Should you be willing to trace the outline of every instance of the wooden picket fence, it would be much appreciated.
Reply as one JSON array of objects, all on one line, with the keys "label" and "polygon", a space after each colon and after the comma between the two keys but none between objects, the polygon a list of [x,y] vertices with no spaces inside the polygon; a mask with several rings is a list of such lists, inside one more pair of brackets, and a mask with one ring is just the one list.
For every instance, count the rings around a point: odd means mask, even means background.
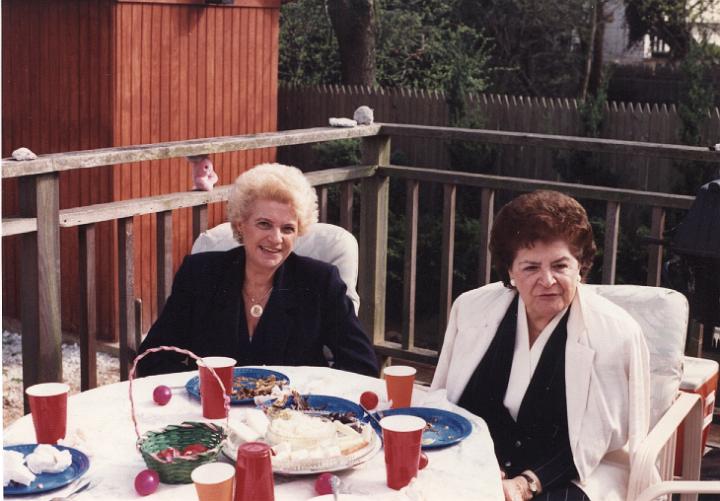
[{"label": "wooden picket fence", "polygon": [[[307,87],[284,85],[279,88],[278,125],[280,130],[285,130],[328,125],[328,117],[351,117],[358,106],[367,105],[374,109],[375,120],[388,123],[442,126],[448,126],[448,108],[444,92],[407,89],[390,89],[353,86],[326,85]],[[470,108],[480,127],[484,129],[572,136],[583,136],[580,100],[560,98],[536,98],[489,94],[469,96]],[[681,144],[682,123],[676,106],[612,102],[605,104],[600,138],[670,144]],[[597,161],[618,178],[618,187],[663,192],[675,192],[680,167],[674,160],[650,160],[646,157],[608,154],[599,154]],[[486,169],[488,173],[557,181],[561,179],[558,170],[558,162],[573,162],[572,158],[563,157],[555,150],[532,146],[506,146],[498,145],[493,156],[493,164]],[[393,143],[393,152],[409,165],[451,169],[447,142],[425,138],[402,137]],[[309,168],[317,165],[317,156],[310,145],[300,145],[281,152],[281,161]],[[720,110],[716,107],[708,116],[701,129],[702,138],[706,144],[720,143]]]}]

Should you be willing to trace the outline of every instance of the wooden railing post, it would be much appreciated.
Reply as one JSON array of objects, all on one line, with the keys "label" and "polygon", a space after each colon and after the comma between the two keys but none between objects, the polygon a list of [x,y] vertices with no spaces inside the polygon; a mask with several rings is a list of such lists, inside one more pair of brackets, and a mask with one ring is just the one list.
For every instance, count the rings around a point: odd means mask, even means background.
[{"label": "wooden railing post", "polygon": [[134,271],[133,228],[133,217],[127,217],[118,220],[118,258],[119,268],[118,273],[119,317],[119,341],[120,377],[122,381],[127,380],[132,363],[137,353],[137,346],[135,340],[135,324]]},{"label": "wooden railing post", "polygon": [[[372,177],[364,179],[361,184],[361,211],[359,251],[359,294],[361,299],[360,318],[364,328],[375,344],[383,344],[385,334],[386,266],[387,260],[389,180],[386,176],[380,176],[376,174]],[[388,165],[390,156],[390,138],[386,136],[377,136],[362,139],[362,164],[367,165]]]},{"label": "wooden railing post", "polygon": [[608,201],[606,208],[605,231],[603,255],[603,261],[602,284],[614,284],[615,282],[619,228],[620,203],[616,202]]},{"label": "wooden railing post", "polygon": [[479,271],[478,275],[479,287],[489,283],[491,279],[491,258],[489,250],[489,246],[491,230],[494,217],[494,203],[495,191],[491,189],[483,188],[481,192],[481,213],[480,217],[481,231],[479,238]]},{"label": "wooden railing post", "polygon": [[340,225],[351,233],[353,230],[353,191],[354,185],[352,181],[340,183]]},{"label": "wooden railing post", "polygon": [[79,226],[79,264],[80,286],[80,315],[79,330],[80,346],[81,392],[90,389],[97,387],[97,318],[96,303],[97,299],[96,274],[96,231],[95,224]]},{"label": "wooden railing post", "polygon": [[157,311],[162,312],[165,302],[171,291],[173,276],[173,234],[172,211],[162,211],[157,214],[156,226],[157,242],[157,288],[156,292],[157,304]]},{"label": "wooden railing post", "polygon": [[419,181],[409,180],[406,184],[406,218],[405,241],[403,291],[403,328],[401,345],[403,349],[412,349],[415,345],[415,316],[416,294],[417,249],[419,200]]},{"label": "wooden railing post", "polygon": [[[59,202],[59,174],[56,172],[18,178],[20,217],[37,218],[37,231],[23,234],[21,238],[20,264],[21,270],[21,310],[23,365],[23,388],[42,382],[62,382],[60,283]],[[25,399],[25,411],[29,410]]]},{"label": "wooden railing post", "polygon": [[438,346],[442,346],[447,323],[449,316],[452,302],[454,264],[454,250],[456,197],[457,187],[453,184],[444,184],[443,209],[443,219],[441,253],[441,270],[439,316],[438,333]]},{"label": "wooden railing post", "polygon": [[[652,286],[660,286],[661,282],[662,268],[663,246],[659,244],[650,244],[648,252],[648,266],[647,285]],[[665,222],[665,210],[661,207],[652,207],[651,231],[650,236],[655,238],[661,240],[663,234]]]},{"label": "wooden railing post", "polygon": [[206,204],[194,206],[192,210],[192,219],[193,237],[193,241],[195,241],[201,233],[207,230],[208,222],[208,208]]}]

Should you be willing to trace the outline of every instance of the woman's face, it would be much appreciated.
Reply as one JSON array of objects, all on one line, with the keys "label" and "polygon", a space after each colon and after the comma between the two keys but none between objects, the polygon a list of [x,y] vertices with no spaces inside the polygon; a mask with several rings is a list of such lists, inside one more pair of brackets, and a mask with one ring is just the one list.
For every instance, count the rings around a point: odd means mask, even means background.
[{"label": "woman's face", "polygon": [[531,321],[547,323],[558,313],[571,303],[574,297],[580,276],[580,269],[578,260],[572,254],[566,242],[560,240],[549,243],[535,242],[532,247],[519,249],[512,264],[509,274],[526,306],[527,315]]},{"label": "woman's face", "polygon": [[294,209],[290,204],[266,199],[260,199],[255,202],[249,215],[244,220],[235,222],[236,228],[242,235],[246,256],[246,266],[273,272],[282,264],[294,247],[298,232],[298,219]]}]

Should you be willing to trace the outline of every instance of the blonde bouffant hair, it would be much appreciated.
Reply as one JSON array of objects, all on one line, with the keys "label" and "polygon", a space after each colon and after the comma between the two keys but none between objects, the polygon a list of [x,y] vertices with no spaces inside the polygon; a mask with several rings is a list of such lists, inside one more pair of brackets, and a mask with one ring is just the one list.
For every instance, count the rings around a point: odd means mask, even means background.
[{"label": "blonde bouffant hair", "polygon": [[303,235],[311,225],[318,221],[318,205],[317,194],[304,175],[298,168],[277,163],[268,163],[258,165],[242,174],[235,180],[234,185],[228,199],[227,211],[235,239],[242,244],[242,236],[236,229],[236,223],[246,220],[252,211],[255,203],[259,200],[268,200],[288,204],[293,208],[298,220],[298,235]]}]

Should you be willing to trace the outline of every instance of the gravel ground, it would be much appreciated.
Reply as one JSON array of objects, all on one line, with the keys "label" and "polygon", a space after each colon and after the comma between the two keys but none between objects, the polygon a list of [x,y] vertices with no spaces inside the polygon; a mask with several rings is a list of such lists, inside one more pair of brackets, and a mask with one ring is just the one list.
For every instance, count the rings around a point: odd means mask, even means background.
[{"label": "gravel ground", "polygon": [[[2,364],[3,386],[3,428],[7,426],[23,415],[22,390],[22,359],[21,338],[19,334],[3,330],[2,337]],[[79,393],[80,383],[80,354],[79,345],[75,344],[62,344],[63,374],[63,381],[70,385],[70,394]],[[104,385],[119,381],[119,362],[117,358],[100,351],[97,355],[98,385]]]}]

